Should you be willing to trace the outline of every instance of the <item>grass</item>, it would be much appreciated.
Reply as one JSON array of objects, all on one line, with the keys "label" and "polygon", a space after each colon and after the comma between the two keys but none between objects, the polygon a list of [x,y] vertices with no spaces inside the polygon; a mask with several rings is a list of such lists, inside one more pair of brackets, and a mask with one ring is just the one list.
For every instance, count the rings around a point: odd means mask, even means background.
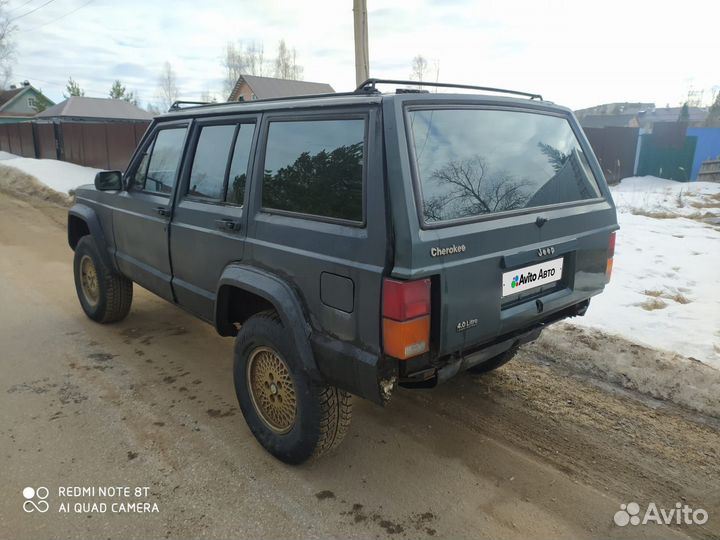
[{"label": "grass", "polygon": [[663,309],[668,305],[660,299],[662,298],[667,299],[683,305],[693,302],[687,297],[680,292],[672,293],[666,291],[656,290],[646,290],[642,293],[651,298],[639,305],[644,309],[650,311],[656,309]]},{"label": "grass", "polygon": [[663,309],[667,307],[666,303],[658,298],[651,298],[642,303],[638,305],[643,309],[647,311],[651,311],[656,310]]}]

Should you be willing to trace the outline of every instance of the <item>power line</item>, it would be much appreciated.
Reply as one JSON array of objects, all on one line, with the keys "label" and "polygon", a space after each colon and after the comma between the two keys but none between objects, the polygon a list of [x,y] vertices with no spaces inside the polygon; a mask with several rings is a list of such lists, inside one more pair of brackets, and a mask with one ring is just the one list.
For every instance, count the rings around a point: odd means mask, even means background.
[{"label": "power line", "polygon": [[56,0],[48,0],[48,1],[41,5],[23,14],[13,18],[8,21],[9,22],[13,22],[26,16],[35,12],[51,3]]},{"label": "power line", "polygon": [[58,21],[76,12],[85,7],[95,0],[89,0],[77,8],[76,8],[54,19],[33,28],[28,30],[23,30],[17,33],[22,33],[31,32],[37,30],[46,26],[50,24]]}]

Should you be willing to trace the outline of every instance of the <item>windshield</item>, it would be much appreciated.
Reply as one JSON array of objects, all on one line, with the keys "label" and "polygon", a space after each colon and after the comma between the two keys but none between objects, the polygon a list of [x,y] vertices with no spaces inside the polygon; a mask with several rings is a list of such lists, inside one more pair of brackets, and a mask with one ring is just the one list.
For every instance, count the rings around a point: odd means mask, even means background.
[{"label": "windshield", "polygon": [[600,197],[600,191],[585,155],[568,121],[564,118],[550,115],[515,111],[471,109],[455,109],[412,110],[408,113],[422,196],[424,221],[430,223],[561,203],[580,201]]}]

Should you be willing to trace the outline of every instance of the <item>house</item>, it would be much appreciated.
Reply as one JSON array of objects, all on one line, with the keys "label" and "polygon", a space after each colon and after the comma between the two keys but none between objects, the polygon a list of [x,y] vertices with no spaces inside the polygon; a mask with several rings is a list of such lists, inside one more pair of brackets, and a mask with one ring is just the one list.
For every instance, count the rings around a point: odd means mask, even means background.
[{"label": "house", "polygon": [[579,122],[583,128],[625,127],[639,127],[637,115],[633,114],[591,114],[579,117]]},{"label": "house", "polygon": [[32,86],[28,81],[24,81],[19,87],[14,85],[8,89],[0,91],[0,123],[12,123],[28,121],[34,117],[43,106],[51,106],[55,104],[37,89]]},{"label": "house", "polygon": [[[662,107],[638,113],[638,119],[641,129],[650,130],[655,123],[678,122],[682,111],[682,107]],[[688,109],[688,125],[693,126],[702,126],[709,113],[708,107],[700,107],[690,106]]]},{"label": "house", "polygon": [[152,114],[126,101],[118,99],[72,96],[34,116],[38,121],[57,122],[100,122],[104,123],[125,122],[147,122],[153,119]]},{"label": "house", "polygon": [[[644,132],[650,132],[655,124],[671,122],[678,122],[683,107],[656,107],[654,103],[639,103],[609,103],[575,111],[582,128],[626,127],[639,127]],[[702,126],[709,113],[708,108],[690,106],[688,110],[688,126]]]},{"label": "house", "polygon": [[655,108],[655,103],[635,102],[615,102],[611,103],[603,104],[583,109],[576,110],[575,115],[579,118],[590,115],[607,115],[630,114],[637,114],[643,111],[651,110]]},{"label": "house", "polygon": [[251,75],[241,75],[238,80],[227,101],[245,101],[306,95],[334,93],[335,91],[329,84],[294,80],[289,80],[267,77],[263,77]]}]

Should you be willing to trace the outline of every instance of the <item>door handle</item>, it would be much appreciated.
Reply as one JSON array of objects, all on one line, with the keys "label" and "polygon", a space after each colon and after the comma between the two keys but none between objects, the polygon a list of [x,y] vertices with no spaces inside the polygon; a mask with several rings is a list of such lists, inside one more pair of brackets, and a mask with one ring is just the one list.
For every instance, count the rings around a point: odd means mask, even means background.
[{"label": "door handle", "polygon": [[169,216],[170,212],[168,208],[164,206],[159,206],[155,208],[155,211],[161,216]]},{"label": "door handle", "polygon": [[224,218],[226,219],[221,219],[215,220],[216,226],[219,229],[229,231],[239,231],[241,227],[241,223],[235,220]]}]

